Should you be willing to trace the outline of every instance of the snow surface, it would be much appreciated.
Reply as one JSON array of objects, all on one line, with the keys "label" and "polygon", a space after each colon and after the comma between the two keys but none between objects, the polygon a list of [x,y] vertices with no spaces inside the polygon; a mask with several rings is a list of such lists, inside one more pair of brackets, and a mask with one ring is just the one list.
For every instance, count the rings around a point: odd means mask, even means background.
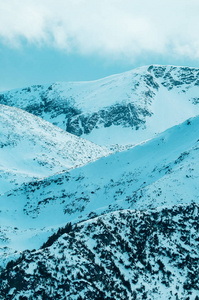
[{"label": "snow surface", "polygon": [[22,183],[27,182],[52,175],[53,174],[85,164],[102,156],[107,155],[111,152],[108,150],[83,139],[75,136],[66,132],[46,121],[20,109],[3,105],[0,105],[0,194],[2,194]]},{"label": "snow surface", "polygon": [[[69,221],[75,222],[112,211],[129,208],[140,209],[146,209],[193,202],[199,203],[198,171],[199,165],[199,116],[179,125],[175,126],[159,135],[154,139],[123,152],[116,153],[79,168],[41,180],[26,184],[15,190],[0,197],[1,205],[1,211],[0,216],[4,238],[1,245],[1,252],[11,254],[15,251],[34,248],[40,244],[43,238],[39,234],[41,230],[48,233],[44,237],[49,234],[50,230],[54,230]],[[6,228],[18,227],[15,233],[18,238],[18,243],[13,240],[11,232]],[[27,236],[23,232],[29,228],[30,230]]]}]

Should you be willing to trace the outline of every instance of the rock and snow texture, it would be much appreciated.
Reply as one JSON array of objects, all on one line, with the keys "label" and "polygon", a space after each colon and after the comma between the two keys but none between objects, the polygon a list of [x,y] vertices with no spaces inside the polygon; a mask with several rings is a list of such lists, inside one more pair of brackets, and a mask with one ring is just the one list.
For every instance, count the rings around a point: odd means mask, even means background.
[{"label": "rock and snow texture", "polygon": [[[0,197],[1,207],[0,217],[2,221],[1,232],[2,232],[1,253],[7,254],[28,248],[32,249],[42,243],[48,234],[44,232],[58,227],[67,222],[74,222],[112,211],[123,209],[146,209],[159,207],[167,205],[186,204],[192,202],[199,203],[199,172],[199,116],[187,121],[168,130],[152,140],[123,152],[116,153],[79,168],[41,180],[25,184],[15,190]],[[13,224],[17,227],[15,231],[8,230]],[[28,228],[32,230],[27,233]]]},{"label": "rock and snow texture", "polygon": [[156,134],[199,114],[199,69],[185,67],[163,66],[154,65],[146,67],[142,67],[131,71],[90,82],[80,82],[56,83],[49,86],[33,86],[23,89],[14,90],[0,95],[0,103],[21,108],[29,112],[41,117],[65,130],[78,136],[81,136],[95,143],[102,145],[108,145],[117,144],[121,145],[132,144],[136,144],[151,138]]},{"label": "rock and snow texture", "polygon": [[[147,299],[198,300],[198,281],[199,247],[198,243],[199,199],[199,69],[167,66],[150,66],[91,82],[59,83],[48,86],[34,86],[20,90],[11,91],[0,95],[0,254],[1,258],[0,299],[26,300],[30,299],[86,299]],[[81,138],[80,136],[110,148],[122,152],[114,153]]]},{"label": "rock and snow texture", "polygon": [[3,105],[0,105],[0,194],[12,189],[21,183],[43,178],[59,172],[85,164],[109,153],[106,149],[68,133],[46,121],[40,118],[26,112],[20,109]]},{"label": "rock and snow texture", "polygon": [[199,206],[195,204],[190,204],[186,206],[180,206],[149,211],[138,211],[126,210],[112,213],[78,224],[72,228],[69,223],[62,231],[62,236],[54,235],[41,250],[25,251],[16,262],[10,262],[0,276],[1,282],[0,295],[4,300],[33,299],[91,300],[98,299],[110,300],[145,299],[198,299],[199,283],[199,274],[198,270],[199,258],[199,235],[198,231],[199,213]]}]

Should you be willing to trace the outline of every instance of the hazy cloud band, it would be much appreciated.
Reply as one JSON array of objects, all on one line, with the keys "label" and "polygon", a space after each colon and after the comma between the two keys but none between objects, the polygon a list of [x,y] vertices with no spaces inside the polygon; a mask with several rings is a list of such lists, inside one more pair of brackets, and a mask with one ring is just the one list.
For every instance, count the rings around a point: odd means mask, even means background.
[{"label": "hazy cloud band", "polygon": [[13,47],[22,46],[21,40],[25,40],[29,43],[35,44],[39,46],[44,45],[52,46],[69,52],[74,51],[84,54],[96,53],[103,55],[124,56],[132,59],[141,53],[148,53],[164,55],[184,56],[194,58],[199,58],[199,37],[198,30],[199,0],[149,0],[42,0],[0,0],[0,41],[3,43]]}]

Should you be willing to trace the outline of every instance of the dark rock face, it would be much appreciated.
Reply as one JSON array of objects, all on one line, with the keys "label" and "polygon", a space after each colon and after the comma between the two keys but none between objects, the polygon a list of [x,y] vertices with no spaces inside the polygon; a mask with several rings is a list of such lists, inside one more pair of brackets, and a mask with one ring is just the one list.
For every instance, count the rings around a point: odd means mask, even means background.
[{"label": "dark rock face", "polygon": [[58,106],[57,103],[57,99],[49,101],[47,97],[41,96],[41,100],[42,100],[40,104],[28,104],[25,109],[28,112],[33,114],[37,116],[43,117],[44,114],[49,114],[52,120],[60,115],[64,115],[64,119],[66,119],[66,120],[78,115],[81,114],[81,111],[74,107],[70,106],[71,105],[67,103],[67,101],[62,105]]},{"label": "dark rock face", "polygon": [[188,205],[149,211],[122,211],[108,214],[98,218],[72,226],[69,224],[55,235],[38,251],[25,251],[16,262],[11,261],[1,273],[1,282],[0,295],[1,299],[86,299],[141,299],[188,299],[195,299],[199,289],[199,276],[198,269],[199,259],[198,255],[199,247],[198,229],[199,217],[199,207],[195,203]]},{"label": "dark rock face", "polygon": [[[124,127],[130,127],[133,129],[137,129],[145,123],[145,118],[153,114],[147,109],[147,105],[145,105],[145,108],[135,105],[132,103],[118,103],[114,105],[105,107],[105,108],[93,113],[85,113],[73,105],[71,105],[70,101],[65,101],[61,100],[61,105],[59,105],[59,97],[53,100],[49,100],[47,93],[41,93],[40,97],[41,101],[38,103],[29,103],[23,108],[28,112],[43,118],[45,119],[44,115],[49,115],[51,120],[53,124],[64,128],[68,132],[80,136],[83,134],[87,134],[91,133],[94,128],[103,127],[109,127],[113,125],[120,125]],[[154,92],[150,89],[145,92],[146,104],[154,96]],[[4,96],[5,95],[0,95],[0,104],[11,105],[11,101]],[[146,79],[146,84],[152,84],[153,88],[157,89],[158,85],[152,81],[153,77],[149,75]],[[55,119],[61,115],[62,117],[64,126],[57,123]]]},{"label": "dark rock face", "polygon": [[123,105],[117,104],[113,106],[108,107],[105,109],[99,111],[99,112],[88,115],[80,114],[82,115],[74,115],[68,118],[66,127],[66,131],[79,136],[83,134],[89,134],[94,128],[98,128],[99,126],[108,127],[115,125],[121,125],[124,127],[130,127],[133,129],[137,129],[145,123],[145,116],[151,116],[151,113],[146,109],[139,108],[135,107],[132,103],[128,103],[127,105]]},{"label": "dark rock face", "polygon": [[155,66],[151,65],[150,67],[149,65],[148,72],[152,73],[153,72],[156,78],[158,78],[163,77],[166,70],[166,66]]},{"label": "dark rock face", "polygon": [[169,90],[170,90],[176,87],[178,88],[184,85],[189,85],[193,83],[195,84],[193,85],[198,85],[199,71],[198,69],[186,67],[176,67],[172,66],[168,67],[164,66],[155,66],[151,65],[148,69],[149,72],[155,74],[153,75],[157,78],[161,78],[163,79],[161,83],[161,84]]},{"label": "dark rock face", "polygon": [[144,77],[144,81],[146,84],[148,86],[156,90],[158,90],[159,86],[159,85],[155,80],[153,76],[149,74],[146,74]]}]

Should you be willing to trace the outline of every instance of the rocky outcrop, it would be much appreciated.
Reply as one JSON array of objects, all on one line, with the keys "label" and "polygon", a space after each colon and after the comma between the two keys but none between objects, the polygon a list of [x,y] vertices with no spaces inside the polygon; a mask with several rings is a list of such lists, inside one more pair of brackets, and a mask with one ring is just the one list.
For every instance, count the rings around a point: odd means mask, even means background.
[{"label": "rocky outcrop", "polygon": [[65,228],[61,229],[48,240],[40,250],[25,251],[17,261],[11,261],[1,273],[1,282],[0,295],[1,299],[10,300],[21,299],[25,300],[30,299],[83,299],[87,300],[100,299],[116,299],[196,299],[199,288],[198,266],[199,262],[198,254],[199,248],[198,230],[199,214],[199,207],[195,203],[188,205],[149,211],[136,211],[126,210],[112,213],[72,226],[68,224]]}]

